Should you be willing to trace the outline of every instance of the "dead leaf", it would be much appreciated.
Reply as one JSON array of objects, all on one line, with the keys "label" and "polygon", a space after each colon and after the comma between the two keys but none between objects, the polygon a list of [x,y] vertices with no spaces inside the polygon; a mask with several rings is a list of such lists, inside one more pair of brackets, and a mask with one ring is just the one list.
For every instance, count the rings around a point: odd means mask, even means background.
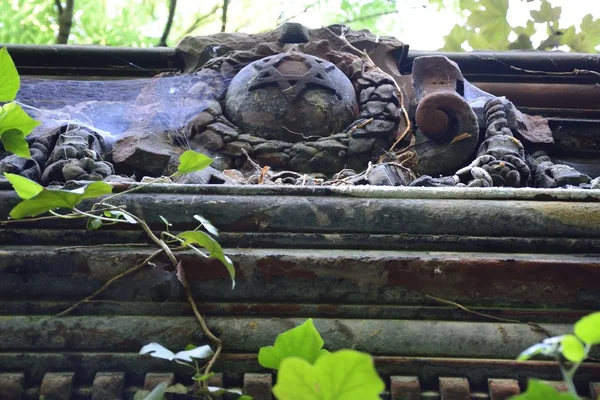
[{"label": "dead leaf", "polygon": [[177,279],[178,279],[183,286],[184,288],[188,286],[188,284],[187,280],[183,266],[182,260],[180,260],[177,265],[176,272]]},{"label": "dead leaf", "polygon": [[462,140],[464,140],[472,136],[471,134],[467,133],[463,133],[459,135],[455,137],[454,137],[450,144],[452,145],[453,144]]},{"label": "dead leaf", "polygon": [[270,167],[268,166],[266,166],[261,169],[261,171],[260,176],[258,180],[258,184],[262,184],[264,181],[264,177],[265,179],[266,174],[270,169]]}]

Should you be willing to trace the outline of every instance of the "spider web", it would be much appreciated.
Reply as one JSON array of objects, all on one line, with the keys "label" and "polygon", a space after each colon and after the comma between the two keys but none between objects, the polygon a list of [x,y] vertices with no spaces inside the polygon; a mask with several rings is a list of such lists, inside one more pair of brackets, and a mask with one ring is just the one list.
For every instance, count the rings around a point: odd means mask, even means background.
[{"label": "spider web", "polygon": [[101,134],[109,143],[113,143],[132,129],[141,127],[149,132],[160,134],[167,132],[187,143],[183,130],[188,121],[224,95],[230,78],[211,70],[204,70],[194,74],[135,79],[111,80],[65,80],[21,77],[21,86],[16,100],[30,116],[42,123],[35,129],[32,136],[66,125],[77,125],[86,127]]}]

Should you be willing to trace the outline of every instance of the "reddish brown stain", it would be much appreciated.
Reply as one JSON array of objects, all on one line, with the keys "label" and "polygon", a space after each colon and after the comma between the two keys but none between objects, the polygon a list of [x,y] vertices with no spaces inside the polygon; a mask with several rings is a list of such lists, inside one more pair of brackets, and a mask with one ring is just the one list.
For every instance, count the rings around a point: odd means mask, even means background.
[{"label": "reddish brown stain", "polygon": [[268,283],[272,283],[275,278],[283,277],[301,280],[312,280],[317,277],[316,272],[299,266],[294,262],[283,260],[276,258],[264,258],[257,261],[256,265],[259,273],[264,280]]},{"label": "reddish brown stain", "polygon": [[[464,259],[439,259],[393,260],[385,262],[383,267],[388,273],[387,287],[402,288],[442,298],[458,298],[478,300],[489,298],[504,298],[511,301],[524,301],[538,302],[542,299],[545,301],[558,302],[575,297],[583,290],[598,291],[597,283],[600,278],[600,265],[596,263],[587,263],[577,262],[570,265],[557,260],[537,261],[506,259],[481,259],[464,257]],[[436,274],[435,269],[442,272]]]}]

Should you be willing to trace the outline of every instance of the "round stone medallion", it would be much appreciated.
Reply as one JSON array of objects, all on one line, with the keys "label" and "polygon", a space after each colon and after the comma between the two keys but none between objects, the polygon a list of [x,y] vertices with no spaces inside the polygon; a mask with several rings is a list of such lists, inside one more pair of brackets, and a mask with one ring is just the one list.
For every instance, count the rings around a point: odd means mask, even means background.
[{"label": "round stone medallion", "polygon": [[228,118],[245,132],[264,138],[294,142],[301,141],[310,136],[326,136],[343,131],[356,118],[358,109],[355,92],[351,81],[333,64],[325,60],[309,55],[297,53],[283,53],[256,61],[243,68],[232,80],[226,95],[225,113]]}]

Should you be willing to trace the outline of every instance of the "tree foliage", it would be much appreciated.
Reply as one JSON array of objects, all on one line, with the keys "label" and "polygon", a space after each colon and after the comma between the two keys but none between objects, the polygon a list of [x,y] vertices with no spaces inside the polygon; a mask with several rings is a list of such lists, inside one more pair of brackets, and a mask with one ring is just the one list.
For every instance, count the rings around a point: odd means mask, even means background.
[{"label": "tree foliage", "polygon": [[[367,29],[377,34],[395,35],[402,39],[401,31],[403,18],[411,18],[398,11],[407,4],[414,4],[413,8],[426,7],[433,13],[439,11],[450,12],[458,22],[444,37],[443,51],[464,51],[469,49],[502,50],[534,49],[543,50],[558,48],[577,52],[596,53],[600,45],[600,20],[591,13],[585,14],[579,23],[568,25],[564,22],[562,8],[556,5],[556,0],[304,0],[300,1],[280,0],[263,0],[260,7],[253,0],[210,0],[199,2],[188,0],[133,0],[126,2],[115,0],[74,0],[72,26],[67,43],[145,47],[161,45],[173,45],[187,34],[212,34],[224,30],[231,31],[258,32],[271,29],[288,20],[306,21],[306,15],[318,16],[307,19],[317,25],[345,24],[354,29]],[[3,0],[8,2],[0,15],[0,43],[28,43],[45,44],[60,43],[61,9],[67,9],[68,1],[52,0]],[[508,16],[524,3],[532,7],[527,20],[520,24],[510,24]],[[424,34],[431,34],[424,23]]]},{"label": "tree foliage", "polygon": [[[431,4],[436,4],[439,8],[450,7],[457,13],[461,15],[468,15],[464,24],[456,24],[445,38],[445,45],[442,50],[453,51],[465,51],[465,44],[474,49],[497,50],[548,50],[562,46],[567,46],[570,51],[592,53],[596,52],[596,47],[600,45],[600,19],[594,18],[591,13],[584,16],[579,26],[561,26],[562,7],[558,6],[553,6],[550,0],[528,0],[529,3],[539,3],[539,9],[530,11],[529,20],[522,26],[511,26],[507,19],[509,8],[516,1],[502,0],[455,0],[450,4],[441,0],[429,0]],[[531,40],[540,28],[547,38],[535,48]]]}]

